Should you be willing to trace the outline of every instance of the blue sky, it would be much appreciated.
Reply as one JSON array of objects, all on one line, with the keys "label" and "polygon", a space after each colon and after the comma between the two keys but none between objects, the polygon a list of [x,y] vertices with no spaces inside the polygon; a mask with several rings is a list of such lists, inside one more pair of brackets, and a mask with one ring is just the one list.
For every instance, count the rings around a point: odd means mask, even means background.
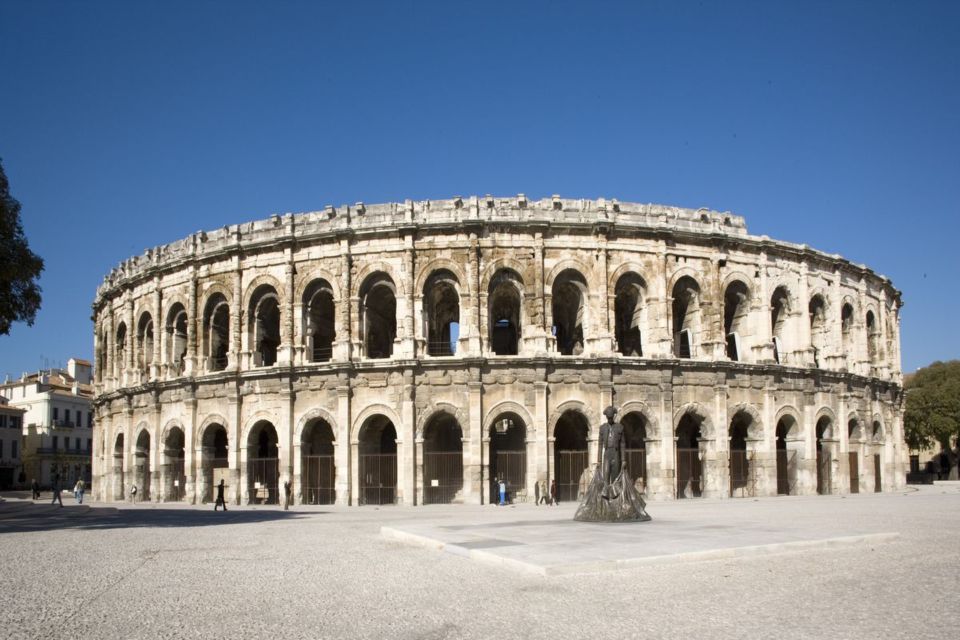
[{"label": "blue sky", "polygon": [[20,324],[0,340],[0,377],[92,354],[90,307],[98,284],[115,263],[200,229],[332,205],[476,194],[596,197],[733,211],[746,217],[750,233],[801,243],[866,264],[889,278],[904,292],[902,343],[904,371],[960,355],[960,263],[956,251],[960,209],[960,2],[455,3],[33,2],[0,2],[0,154],[32,248],[45,259],[43,307],[33,328]]}]

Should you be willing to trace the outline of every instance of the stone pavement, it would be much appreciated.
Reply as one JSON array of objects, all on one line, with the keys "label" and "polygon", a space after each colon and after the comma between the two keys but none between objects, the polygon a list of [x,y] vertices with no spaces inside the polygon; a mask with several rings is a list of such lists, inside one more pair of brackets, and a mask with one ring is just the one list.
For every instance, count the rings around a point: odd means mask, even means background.
[{"label": "stone pavement", "polygon": [[776,553],[846,545],[871,545],[897,539],[897,531],[874,531],[842,519],[820,519],[803,518],[813,497],[746,505],[742,500],[698,504],[676,502],[648,505],[658,515],[653,521],[642,523],[603,524],[575,522],[569,508],[511,509],[462,513],[456,520],[428,518],[380,528],[386,538],[444,551],[485,563],[542,575],[603,572],[629,569],[656,563],[710,560],[755,554]]},{"label": "stone pavement", "polygon": [[[680,636],[719,638],[909,638],[942,633],[960,603],[960,487],[943,485],[881,495],[683,501],[649,504],[652,523],[575,529],[569,521],[575,506],[545,507],[434,506],[413,508],[239,507],[215,514],[210,506],[74,504],[70,495],[63,509],[10,497],[0,507],[0,542],[4,551],[0,637],[21,638],[534,638],[674,638]],[[504,554],[538,568],[521,570],[437,550],[440,541],[465,550]],[[430,538],[432,549],[383,537],[385,528]],[[595,574],[596,563],[643,556],[656,559]],[[823,540],[847,539],[845,544],[823,544]]]}]

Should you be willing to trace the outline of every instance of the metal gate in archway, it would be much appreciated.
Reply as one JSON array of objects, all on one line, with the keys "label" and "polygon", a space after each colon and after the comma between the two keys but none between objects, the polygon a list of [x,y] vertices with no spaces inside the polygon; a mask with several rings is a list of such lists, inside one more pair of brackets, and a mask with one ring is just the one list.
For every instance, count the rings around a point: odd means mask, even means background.
[{"label": "metal gate in archway", "polygon": [[832,463],[830,454],[819,450],[817,453],[817,486],[818,494],[823,495],[828,495],[832,493],[831,466]]},{"label": "metal gate in archway", "polygon": [[496,476],[503,480],[506,484],[508,492],[512,495],[521,490],[525,487],[526,467],[526,451],[496,451],[495,461],[496,469]]},{"label": "metal gate in archway", "polygon": [[423,467],[423,504],[450,504],[463,487],[463,460],[462,451],[455,452],[432,452],[424,454]]},{"label": "metal gate in archway", "polygon": [[859,475],[858,452],[849,452],[849,466],[850,488],[850,493],[853,494],[859,493]]},{"label": "metal gate in archway", "polygon": [[310,455],[303,457],[303,467],[301,471],[301,488],[303,504],[335,504],[335,464],[333,455]]},{"label": "metal gate in archway", "polygon": [[647,480],[646,449],[625,449],[625,454],[627,462],[627,466],[630,477],[636,484],[636,480],[642,478],[644,487],[646,487]]},{"label": "metal gate in archway", "polygon": [[778,449],[776,455],[777,491],[777,495],[789,495],[793,494],[795,490],[791,478],[795,477],[797,452],[794,450]]},{"label": "metal gate in archway", "polygon": [[174,460],[170,467],[170,472],[172,476],[171,487],[173,499],[177,501],[185,500],[186,494],[185,459],[179,458]]},{"label": "metal gate in archway", "polygon": [[557,484],[557,497],[560,502],[578,500],[579,485],[581,476],[588,465],[588,452],[584,450],[576,450],[572,451],[557,451],[555,476]]},{"label": "metal gate in archway", "polygon": [[254,504],[278,504],[279,498],[278,486],[279,482],[279,460],[275,458],[249,458],[247,462],[248,478],[248,489],[250,493],[250,502]]},{"label": "metal gate in archway", "polygon": [[696,448],[677,448],[677,498],[702,496],[702,467],[700,459],[700,450]]},{"label": "metal gate in archway", "polygon": [[730,453],[730,493],[731,497],[755,497],[757,480],[755,467],[746,450],[732,450]]},{"label": "metal gate in archway", "polygon": [[397,463],[397,456],[394,452],[387,454],[360,454],[358,460],[359,482],[359,505],[381,505],[394,504],[396,499]]}]

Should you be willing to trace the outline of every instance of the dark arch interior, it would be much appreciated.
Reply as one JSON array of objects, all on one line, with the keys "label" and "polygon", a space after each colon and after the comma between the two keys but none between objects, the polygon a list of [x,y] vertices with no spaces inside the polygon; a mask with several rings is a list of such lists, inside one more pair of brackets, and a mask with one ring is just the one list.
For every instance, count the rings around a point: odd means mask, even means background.
[{"label": "dark arch interior", "polygon": [[643,308],[643,293],[645,286],[641,278],[635,274],[626,274],[619,279],[616,288],[616,294],[614,306],[615,322],[615,338],[621,355],[638,357],[643,355],[642,340],[641,316]]},{"label": "dark arch interior", "polygon": [[490,283],[488,297],[488,310],[490,330],[490,347],[496,355],[514,355],[518,353],[519,338],[521,334],[520,317],[522,282],[517,274],[509,270],[504,269],[497,273]]},{"label": "dark arch interior", "polygon": [[589,431],[589,425],[585,416],[576,410],[570,410],[563,413],[557,423],[554,430],[554,465],[559,501],[577,500],[580,492],[580,481],[584,471],[588,466],[587,438]]},{"label": "dark arch interior", "polygon": [[583,352],[584,344],[583,325],[585,305],[586,283],[582,275],[573,270],[565,270],[558,276],[553,285],[552,292],[552,310],[553,326],[558,352],[562,355],[578,355]]},{"label": "dark arch interior", "polygon": [[369,417],[360,429],[358,449],[359,496],[360,504],[394,504],[396,497],[396,484],[397,476],[396,459],[397,447],[396,443],[397,435],[393,423],[382,414]]},{"label": "dark arch interior", "polygon": [[251,503],[260,503],[275,504],[279,502],[279,456],[277,431],[273,424],[268,421],[264,420],[257,423],[251,431],[248,440],[248,489]]},{"label": "dark arch interior", "polygon": [[335,306],[331,286],[324,280],[318,280],[311,284],[304,296],[305,334],[310,342],[308,346],[308,355],[312,361],[319,362],[329,361],[332,357],[332,346],[336,336],[335,325]]},{"label": "dark arch interior", "polygon": [[334,456],[334,433],[329,423],[318,417],[307,424],[301,437],[301,497],[303,504],[333,504],[335,500],[335,484],[336,470]]},{"label": "dark arch interior", "polygon": [[526,426],[522,419],[512,411],[497,416],[489,430],[489,459],[490,503],[497,501],[497,481],[502,479],[505,483],[508,494],[508,499],[512,499],[516,491],[525,487],[526,467]]},{"label": "dark arch interior", "polygon": [[423,493],[425,504],[451,503],[461,490],[463,485],[462,430],[455,417],[446,413],[439,413],[431,418],[424,429]]},{"label": "dark arch interior", "polygon": [[703,418],[691,412],[687,412],[681,418],[676,428],[677,464],[677,498],[698,497],[702,496],[702,468],[699,456],[699,441],[702,437]]},{"label": "dark arch interior", "polygon": [[459,334],[460,305],[457,280],[453,274],[445,269],[430,276],[423,290],[425,312],[427,317],[427,340],[428,354],[432,356],[446,356],[456,354],[456,340]]},{"label": "dark arch interior", "polygon": [[254,327],[253,346],[256,360],[254,364],[258,366],[272,366],[276,363],[278,349],[280,345],[280,309],[277,295],[273,287],[266,286],[259,288],[252,299],[251,310],[254,321]]}]

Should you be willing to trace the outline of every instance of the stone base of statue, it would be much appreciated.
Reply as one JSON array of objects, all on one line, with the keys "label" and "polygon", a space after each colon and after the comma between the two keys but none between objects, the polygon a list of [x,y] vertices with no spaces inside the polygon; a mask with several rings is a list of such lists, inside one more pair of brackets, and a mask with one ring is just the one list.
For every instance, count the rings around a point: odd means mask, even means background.
[{"label": "stone base of statue", "polygon": [[645,503],[626,470],[624,468],[614,481],[607,486],[604,481],[602,471],[598,468],[582,499],[574,517],[575,520],[583,522],[641,522],[650,521],[651,517],[645,512]]}]

